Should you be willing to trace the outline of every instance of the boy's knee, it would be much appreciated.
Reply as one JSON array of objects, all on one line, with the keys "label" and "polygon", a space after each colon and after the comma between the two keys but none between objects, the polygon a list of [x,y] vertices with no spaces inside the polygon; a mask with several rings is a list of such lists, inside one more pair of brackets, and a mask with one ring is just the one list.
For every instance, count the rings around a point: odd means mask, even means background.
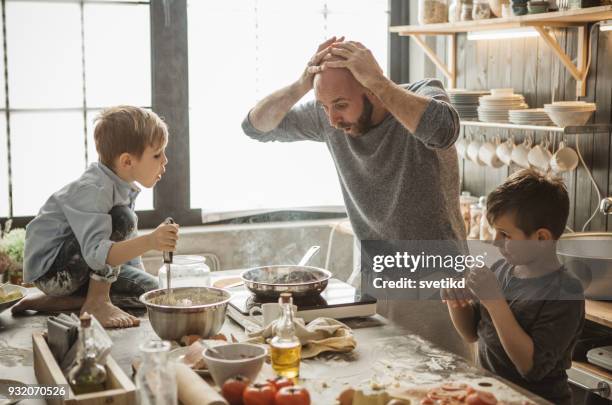
[{"label": "boy's knee", "polygon": [[134,212],[127,206],[114,206],[109,213],[112,218],[112,229],[111,240],[116,242],[124,240],[136,230],[136,217]]}]

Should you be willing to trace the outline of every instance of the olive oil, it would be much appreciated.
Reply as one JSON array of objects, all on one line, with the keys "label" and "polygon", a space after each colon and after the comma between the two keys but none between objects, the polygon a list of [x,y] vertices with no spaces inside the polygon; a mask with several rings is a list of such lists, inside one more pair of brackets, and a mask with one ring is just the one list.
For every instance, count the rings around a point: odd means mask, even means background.
[{"label": "olive oil", "polygon": [[276,336],[270,341],[272,366],[277,375],[289,378],[296,378],[299,374],[301,350],[301,344],[296,334],[293,318],[293,313],[292,298],[290,293],[282,293],[279,301],[282,311],[281,315],[276,324]]},{"label": "olive oil", "polygon": [[79,344],[77,361],[75,366],[68,372],[68,380],[73,391],[76,395],[101,391],[105,390],[106,374],[105,368],[96,361],[96,350],[94,344],[93,332],[91,326],[91,316],[85,312],[80,318],[81,322],[81,326],[79,332]]}]

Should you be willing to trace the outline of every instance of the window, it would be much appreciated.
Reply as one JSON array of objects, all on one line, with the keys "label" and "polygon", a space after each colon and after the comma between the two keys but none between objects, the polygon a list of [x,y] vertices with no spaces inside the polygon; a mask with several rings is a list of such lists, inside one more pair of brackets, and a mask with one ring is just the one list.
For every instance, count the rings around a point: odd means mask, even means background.
[{"label": "window", "polygon": [[[231,2],[190,0],[188,4],[190,129],[191,206],[202,208],[204,212],[313,206],[343,205],[339,184],[333,162],[324,144],[315,142],[273,143],[263,144],[245,137],[240,126],[247,112],[259,99],[297,79],[320,42],[333,35],[342,35],[361,42],[372,50],[383,69],[387,67],[387,50],[388,4],[386,0],[239,0]],[[311,92],[302,101],[313,98]]]},{"label": "window", "polygon": [[[118,104],[130,104],[151,108],[151,73],[149,7],[147,2],[118,1],[74,2],[70,1],[56,2],[7,0],[4,4],[6,16],[4,22],[6,30],[6,75],[4,67],[4,58],[0,58],[0,104],[3,108],[0,120],[0,217],[32,217],[52,193],[79,176],[90,162],[97,160],[93,138],[93,119],[102,108]],[[137,201],[137,209],[152,209],[152,191],[144,189]],[[4,93],[4,82],[8,77],[8,98]]]}]

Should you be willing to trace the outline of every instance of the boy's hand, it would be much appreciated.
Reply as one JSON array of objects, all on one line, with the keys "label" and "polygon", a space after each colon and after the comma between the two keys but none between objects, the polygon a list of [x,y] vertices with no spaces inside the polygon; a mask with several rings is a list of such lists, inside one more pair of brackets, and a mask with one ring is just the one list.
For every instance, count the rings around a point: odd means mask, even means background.
[{"label": "boy's hand", "polygon": [[442,301],[448,305],[452,308],[466,307],[466,306],[470,305],[470,301],[472,297],[468,289],[454,289],[448,288],[446,289],[441,289],[440,293],[441,295]]},{"label": "boy's hand", "polygon": [[162,223],[151,233],[147,236],[149,236],[150,245],[152,250],[165,251],[170,251],[174,252],[176,248],[176,244],[178,240],[178,234],[179,224],[168,224]]},{"label": "boy's hand", "polygon": [[504,298],[495,275],[488,267],[484,266],[482,267],[475,267],[471,268],[467,276],[466,282],[467,286],[474,296],[478,298],[485,307],[492,301],[504,300]]}]

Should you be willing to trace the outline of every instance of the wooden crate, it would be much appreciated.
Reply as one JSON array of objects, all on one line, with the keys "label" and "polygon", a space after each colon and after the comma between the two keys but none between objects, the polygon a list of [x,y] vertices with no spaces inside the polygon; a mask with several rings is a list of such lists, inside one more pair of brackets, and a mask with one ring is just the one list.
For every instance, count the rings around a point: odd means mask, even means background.
[{"label": "wooden crate", "polygon": [[[47,399],[47,403],[53,405],[101,405],[105,404],[126,405],[131,405],[136,403],[136,389],[132,381],[126,375],[110,355],[109,354],[106,365],[107,377],[107,389],[104,391],[86,394],[76,395],[69,388],[69,395],[67,399],[61,398],[51,398]],[[33,346],[34,366],[35,374],[39,384],[48,385],[69,384],[66,379],[50,350],[45,337],[41,332],[33,332],[32,336]]]}]

